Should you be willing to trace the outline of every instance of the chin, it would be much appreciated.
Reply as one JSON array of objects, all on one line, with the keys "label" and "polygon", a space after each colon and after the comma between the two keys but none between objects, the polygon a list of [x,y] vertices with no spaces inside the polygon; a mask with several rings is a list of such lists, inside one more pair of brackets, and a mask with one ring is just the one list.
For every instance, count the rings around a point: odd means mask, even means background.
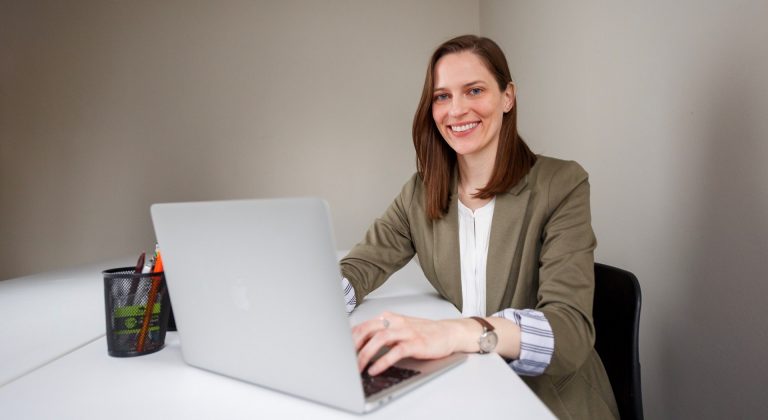
[{"label": "chin", "polygon": [[473,139],[453,139],[448,145],[458,154],[463,155],[472,154],[480,150],[477,140]]},{"label": "chin", "polygon": [[457,155],[460,156],[466,156],[471,155],[477,152],[478,151],[474,149],[464,148],[452,148]]}]

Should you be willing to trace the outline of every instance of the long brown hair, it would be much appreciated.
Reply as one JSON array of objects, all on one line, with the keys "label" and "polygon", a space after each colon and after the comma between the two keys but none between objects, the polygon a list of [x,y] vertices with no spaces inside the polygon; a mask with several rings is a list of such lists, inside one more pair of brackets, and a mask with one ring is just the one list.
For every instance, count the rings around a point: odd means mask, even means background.
[{"label": "long brown hair", "polygon": [[[504,91],[512,80],[506,59],[500,47],[490,39],[471,35],[463,35],[442,43],[432,55],[427,70],[421,98],[413,120],[412,135],[417,157],[417,169],[426,188],[426,214],[431,219],[440,219],[447,211],[450,203],[451,183],[457,160],[456,154],[442,137],[432,117],[432,108],[434,89],[434,72],[437,61],[445,55],[467,51],[474,53],[482,60],[497,82],[500,90]],[[509,190],[527,174],[536,161],[536,157],[518,134],[516,122],[517,100],[511,110],[503,115],[494,167],[489,183],[475,194],[476,198],[486,199]]]}]

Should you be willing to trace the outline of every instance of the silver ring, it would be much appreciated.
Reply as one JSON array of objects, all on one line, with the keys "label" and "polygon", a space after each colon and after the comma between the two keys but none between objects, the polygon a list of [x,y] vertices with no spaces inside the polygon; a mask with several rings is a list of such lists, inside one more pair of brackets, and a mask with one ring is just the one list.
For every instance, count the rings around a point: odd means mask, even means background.
[{"label": "silver ring", "polygon": [[384,328],[385,329],[389,328],[390,324],[390,323],[386,318],[382,317],[379,319],[382,321]]}]

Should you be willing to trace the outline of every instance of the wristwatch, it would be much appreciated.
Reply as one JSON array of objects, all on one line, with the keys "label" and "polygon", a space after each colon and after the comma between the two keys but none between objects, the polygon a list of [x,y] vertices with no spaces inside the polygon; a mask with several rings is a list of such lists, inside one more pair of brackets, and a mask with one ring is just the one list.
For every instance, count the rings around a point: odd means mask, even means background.
[{"label": "wristwatch", "polygon": [[478,342],[481,354],[492,352],[495,348],[498,342],[498,336],[494,331],[494,327],[489,322],[484,319],[480,317],[470,317],[482,325],[483,329],[483,333],[479,336]]}]

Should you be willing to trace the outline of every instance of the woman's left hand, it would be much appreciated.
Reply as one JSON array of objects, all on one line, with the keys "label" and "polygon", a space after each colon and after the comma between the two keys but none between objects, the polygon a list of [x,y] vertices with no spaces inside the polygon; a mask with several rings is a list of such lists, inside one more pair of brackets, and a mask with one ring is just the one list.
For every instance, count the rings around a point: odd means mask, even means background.
[{"label": "woman's left hand", "polygon": [[444,320],[438,321],[409,317],[384,311],[380,316],[357,325],[352,330],[353,338],[358,355],[358,368],[361,372],[382,347],[387,346],[390,350],[373,363],[367,372],[371,375],[377,375],[404,358],[410,357],[418,359],[436,359],[445,357],[457,351],[468,351],[459,345],[462,329],[466,327],[458,320]]}]

